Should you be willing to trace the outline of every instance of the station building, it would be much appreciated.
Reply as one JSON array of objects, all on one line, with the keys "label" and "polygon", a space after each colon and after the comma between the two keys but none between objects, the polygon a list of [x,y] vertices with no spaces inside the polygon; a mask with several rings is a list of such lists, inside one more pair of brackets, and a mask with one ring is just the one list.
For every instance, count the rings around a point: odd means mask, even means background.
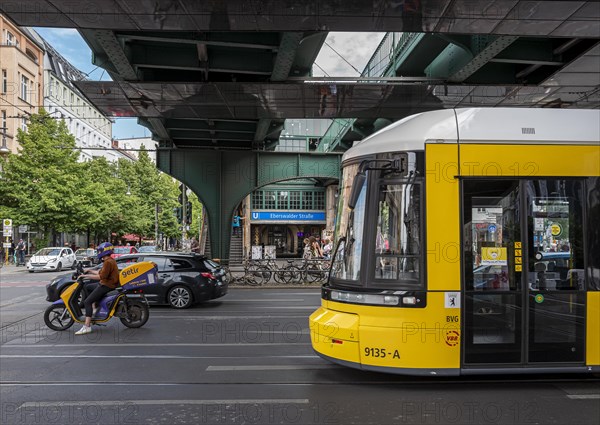
[{"label": "station building", "polygon": [[[304,238],[311,236],[323,237],[333,231],[337,193],[337,181],[323,181],[316,179],[295,179],[262,187],[246,197],[234,215],[240,216],[240,232],[233,231],[230,258],[235,261],[245,256],[252,256],[252,246],[271,247],[277,258],[298,258],[302,256]],[[331,124],[331,120],[323,119],[296,119],[286,121],[275,151],[298,152],[307,152],[316,150],[323,135]]]}]

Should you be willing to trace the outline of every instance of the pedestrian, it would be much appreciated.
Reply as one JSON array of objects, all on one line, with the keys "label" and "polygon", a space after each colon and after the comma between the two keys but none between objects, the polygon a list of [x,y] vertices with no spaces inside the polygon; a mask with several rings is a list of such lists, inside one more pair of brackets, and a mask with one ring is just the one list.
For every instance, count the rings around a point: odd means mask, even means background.
[{"label": "pedestrian", "polygon": [[21,238],[18,243],[16,248],[17,250],[17,266],[23,265],[24,267],[25,263],[25,253],[26,247],[25,242]]},{"label": "pedestrian", "polygon": [[198,242],[195,237],[192,239],[191,246],[191,252],[195,253],[199,253],[200,251],[200,246]]},{"label": "pedestrian", "polygon": [[309,239],[311,258],[315,259],[322,258],[323,254],[320,246],[317,240],[314,236],[310,236]]},{"label": "pedestrian", "polygon": [[310,243],[309,238],[304,238],[303,241],[304,245],[303,250],[303,254],[302,258],[305,260],[311,259],[312,256],[311,251]]},{"label": "pedestrian", "polygon": [[326,237],[323,241],[324,244],[322,249],[324,258],[326,259],[330,259],[330,257],[333,246],[332,242],[328,239]]},{"label": "pedestrian", "polygon": [[[84,275],[90,279],[99,281],[99,283],[93,290],[84,300],[85,314],[85,322],[83,326],[75,335],[84,335],[92,332],[91,323],[92,315],[97,313],[96,303],[100,301],[107,293],[119,286],[119,271],[116,261],[111,256],[114,249],[113,244],[106,242],[99,245],[97,251],[98,259],[103,262],[101,270],[87,269]],[[86,290],[92,289],[88,283]]]},{"label": "pedestrian", "polygon": [[16,253],[16,246],[13,239],[11,238],[10,238],[9,257],[9,263],[15,263]]},{"label": "pedestrian", "polygon": [[234,215],[232,222],[233,231],[233,235],[239,235],[241,232],[241,223],[240,223],[243,218],[238,215]]}]

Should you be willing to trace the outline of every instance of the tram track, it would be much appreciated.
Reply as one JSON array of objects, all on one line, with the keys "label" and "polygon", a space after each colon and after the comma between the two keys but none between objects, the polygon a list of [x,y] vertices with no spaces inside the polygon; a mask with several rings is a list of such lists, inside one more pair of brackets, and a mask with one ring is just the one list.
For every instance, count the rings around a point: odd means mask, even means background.
[{"label": "tram track", "polygon": [[4,324],[0,325],[0,332],[8,328],[17,324],[19,324],[26,321],[27,320],[43,314],[43,311],[41,311],[25,317],[17,320],[13,322],[6,324]]},{"label": "tram track", "polygon": [[378,380],[374,381],[364,380],[324,381],[325,380],[311,382],[286,380],[286,382],[257,382],[253,380],[237,380],[233,382],[210,382],[204,381],[186,382],[178,381],[172,382],[150,381],[133,381],[129,380],[117,381],[33,381],[29,380],[23,381],[1,381],[0,386],[67,386],[71,385],[88,386],[123,386],[127,385],[136,386],[195,386],[199,385],[224,386],[246,385],[261,386],[307,386],[374,385],[396,386],[401,385],[422,386],[439,385],[474,385],[504,384],[511,385],[516,383],[525,384],[566,384],[570,383],[585,384],[591,384],[600,383],[600,377],[592,377],[580,376],[560,379],[548,378],[540,378],[504,379],[496,380],[492,379],[462,380],[458,379],[446,380],[435,379],[423,381],[392,381]]}]

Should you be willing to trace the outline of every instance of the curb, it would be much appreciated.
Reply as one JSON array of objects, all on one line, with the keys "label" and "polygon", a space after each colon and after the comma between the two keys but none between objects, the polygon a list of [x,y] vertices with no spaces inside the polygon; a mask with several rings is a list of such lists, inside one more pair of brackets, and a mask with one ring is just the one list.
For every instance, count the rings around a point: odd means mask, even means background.
[{"label": "curb", "polygon": [[284,285],[249,285],[229,284],[228,286],[229,288],[244,289],[257,289],[261,288],[268,289],[302,289],[306,288],[311,289],[321,289],[322,284],[315,285],[313,284],[306,284]]}]

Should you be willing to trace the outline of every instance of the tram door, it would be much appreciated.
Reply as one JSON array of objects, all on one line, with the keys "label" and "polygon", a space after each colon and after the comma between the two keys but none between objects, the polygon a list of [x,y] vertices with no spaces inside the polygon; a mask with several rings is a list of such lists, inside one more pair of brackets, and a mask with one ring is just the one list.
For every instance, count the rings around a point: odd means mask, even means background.
[{"label": "tram door", "polygon": [[463,288],[464,292],[463,329],[463,363],[467,366],[504,365],[511,366],[543,364],[547,366],[585,362],[585,297],[583,277],[583,204],[583,186],[581,180],[544,180],[468,179],[463,182]]}]

